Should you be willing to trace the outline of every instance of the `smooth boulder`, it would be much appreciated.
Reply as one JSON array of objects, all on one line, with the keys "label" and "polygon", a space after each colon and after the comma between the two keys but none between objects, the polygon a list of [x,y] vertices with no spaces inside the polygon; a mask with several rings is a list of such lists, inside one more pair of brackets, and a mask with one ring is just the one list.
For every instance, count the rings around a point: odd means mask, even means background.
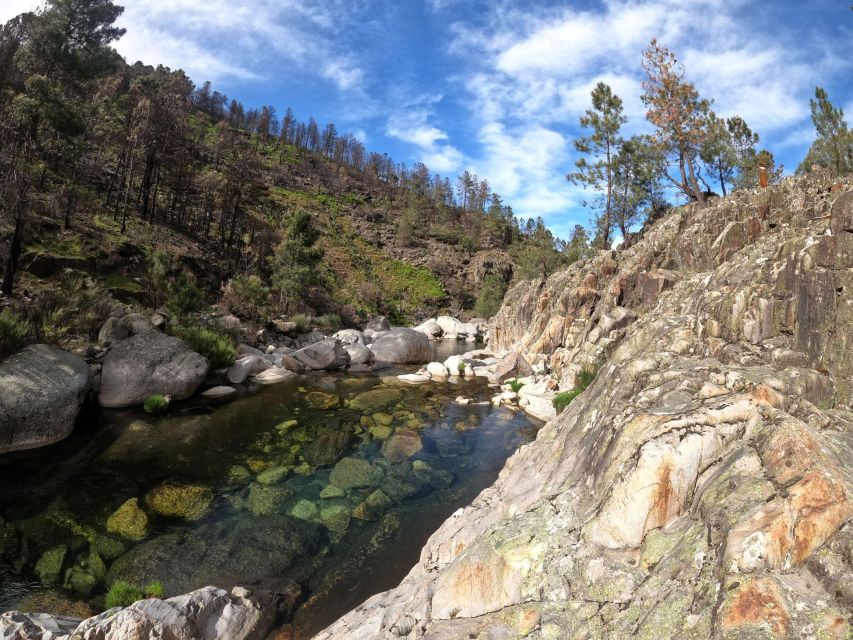
[{"label": "smooth boulder", "polygon": [[369,347],[374,354],[376,360],[398,364],[423,364],[431,360],[432,350],[429,340],[425,334],[408,328],[396,328],[385,332],[376,339]]},{"label": "smooth boulder", "polygon": [[63,439],[70,434],[91,381],[90,369],[84,360],[78,356],[44,344],[29,346],[0,363],[0,453],[43,446]]},{"label": "smooth boulder", "polygon": [[294,352],[292,356],[308,370],[334,370],[345,369],[349,363],[349,355],[339,341],[335,339],[326,339]]},{"label": "smooth boulder", "polygon": [[373,353],[366,345],[359,343],[352,343],[344,346],[345,351],[348,353],[351,365],[359,365],[370,364],[373,360]]},{"label": "smooth boulder", "polygon": [[190,349],[188,345],[177,338],[164,335],[157,332],[146,332],[124,340],[108,353],[103,363],[101,384],[98,398],[101,406],[112,408],[127,407],[141,404],[153,394],[169,395],[173,401],[190,397],[205,380],[209,367],[207,360]]},{"label": "smooth boulder", "polygon": [[271,363],[265,356],[250,354],[242,357],[236,360],[227,371],[226,377],[229,382],[233,384],[241,384],[250,376],[260,373],[271,367]]}]

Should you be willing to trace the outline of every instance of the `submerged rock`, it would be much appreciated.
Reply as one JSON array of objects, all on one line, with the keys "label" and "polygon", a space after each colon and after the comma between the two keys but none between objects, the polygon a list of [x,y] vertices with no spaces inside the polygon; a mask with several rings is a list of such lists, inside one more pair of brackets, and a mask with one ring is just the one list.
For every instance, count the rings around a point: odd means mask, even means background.
[{"label": "submerged rock", "polygon": [[359,519],[372,521],[378,520],[385,511],[393,505],[393,501],[381,490],[377,489],[369,495],[353,509],[352,516]]},{"label": "submerged rock", "polygon": [[209,511],[214,497],[211,488],[193,485],[167,483],[157,487],[149,492],[145,497],[145,502],[148,507],[157,514],[169,517],[176,517],[188,520],[197,520],[203,518]]},{"label": "submerged rock", "polygon": [[337,463],[330,474],[330,482],[343,490],[376,486],[384,474],[381,468],[362,458],[344,458]]},{"label": "submerged rock", "polygon": [[258,515],[271,515],[283,513],[286,505],[294,493],[288,489],[274,485],[269,485],[254,483],[250,487],[247,504],[250,511]]},{"label": "submerged rock", "polygon": [[383,444],[381,450],[382,455],[392,462],[401,462],[410,458],[419,452],[423,447],[421,436],[417,432],[407,429],[397,429]]},{"label": "submerged rock", "polygon": [[138,498],[131,498],[126,501],[114,512],[108,518],[106,524],[107,532],[116,534],[128,540],[134,541],[138,541],[147,537],[149,532],[149,523],[148,518],[144,511],[140,508]]},{"label": "submerged rock", "polygon": [[90,369],[82,358],[48,345],[41,344],[28,346],[0,363],[0,453],[43,446],[63,439],[71,433],[91,381]]},{"label": "submerged rock", "polygon": [[362,393],[357,395],[351,399],[348,406],[351,409],[367,413],[371,413],[379,409],[385,408],[397,403],[402,398],[402,391],[396,388],[388,386],[382,386]]}]

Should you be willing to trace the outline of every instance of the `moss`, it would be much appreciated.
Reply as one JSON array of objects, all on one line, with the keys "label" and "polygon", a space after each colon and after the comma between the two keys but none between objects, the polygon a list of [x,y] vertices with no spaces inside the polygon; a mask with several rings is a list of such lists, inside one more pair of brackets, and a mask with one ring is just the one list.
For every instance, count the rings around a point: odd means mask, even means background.
[{"label": "moss", "polygon": [[67,550],[66,545],[59,545],[49,549],[43,553],[37,562],[35,567],[35,571],[39,578],[42,584],[56,584],[60,577]]},{"label": "moss", "polygon": [[163,516],[176,517],[191,521],[201,519],[209,512],[214,496],[212,490],[206,487],[194,485],[173,484],[167,483],[155,488],[146,495],[145,502],[151,510]]},{"label": "moss", "polygon": [[142,286],[132,278],[120,273],[112,273],[101,278],[101,283],[103,287],[107,289],[123,291],[131,293],[138,293],[142,291]]},{"label": "moss", "polygon": [[146,412],[150,414],[162,414],[167,411],[170,403],[168,398],[162,394],[154,394],[145,399],[143,407]]},{"label": "moss", "polygon": [[107,532],[116,534],[126,539],[133,541],[138,541],[147,537],[149,532],[149,521],[147,515],[141,509],[137,498],[131,498],[122,504],[114,513],[110,515],[106,523]]},{"label": "moss", "polygon": [[66,572],[65,581],[63,587],[84,598],[89,596],[98,582],[96,578],[90,571],[77,567],[72,567]]}]

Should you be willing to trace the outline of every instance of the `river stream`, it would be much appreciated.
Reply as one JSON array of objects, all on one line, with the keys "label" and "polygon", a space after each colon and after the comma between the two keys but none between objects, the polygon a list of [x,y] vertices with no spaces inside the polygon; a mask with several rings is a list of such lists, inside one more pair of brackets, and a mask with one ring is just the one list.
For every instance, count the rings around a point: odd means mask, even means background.
[{"label": "river stream", "polygon": [[[483,378],[410,386],[395,377],[413,368],[398,368],[376,375],[324,373],[301,376],[294,382],[252,390],[236,400],[218,404],[197,400],[180,403],[166,416],[152,417],[138,410],[86,412],[72,436],[54,446],[0,457],[0,610],[47,608],[61,592],[100,611],[107,585],[120,579],[142,585],[159,580],[169,597],[210,584],[229,589],[236,584],[293,594],[302,591],[294,622],[296,637],[308,637],[371,595],[395,585],[418,559],[421,546],[442,521],[493,482],[506,459],[522,444],[534,438],[539,424],[524,415],[490,405],[491,391]],[[462,344],[440,342],[437,360],[465,350]]]}]

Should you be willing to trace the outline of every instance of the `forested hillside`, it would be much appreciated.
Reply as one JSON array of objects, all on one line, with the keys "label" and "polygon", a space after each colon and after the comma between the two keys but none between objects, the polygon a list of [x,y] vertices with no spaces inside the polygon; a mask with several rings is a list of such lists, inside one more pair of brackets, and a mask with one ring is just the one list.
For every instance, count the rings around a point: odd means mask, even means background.
[{"label": "forested hillside", "polygon": [[166,303],[179,314],[202,311],[212,306],[263,323],[284,314],[327,314],[348,324],[380,312],[400,322],[445,309],[473,314],[477,295],[486,283],[478,313],[494,312],[519,263],[528,270],[550,269],[562,259],[541,220],[520,224],[487,182],[466,172],[453,183],[418,164],[411,168],[364,147],[354,136],[338,132],[334,124],[299,121],[289,108],[281,119],[273,106],[250,108],[217,92],[208,82],[198,88],[181,70],[125,63],[109,45],[124,32],[113,25],[122,10],[106,1],[55,0],[40,14],[21,14],[0,29],[0,197],[4,305],[26,322],[32,339],[51,340],[70,333],[85,336],[96,329],[110,298],[156,308]]}]

